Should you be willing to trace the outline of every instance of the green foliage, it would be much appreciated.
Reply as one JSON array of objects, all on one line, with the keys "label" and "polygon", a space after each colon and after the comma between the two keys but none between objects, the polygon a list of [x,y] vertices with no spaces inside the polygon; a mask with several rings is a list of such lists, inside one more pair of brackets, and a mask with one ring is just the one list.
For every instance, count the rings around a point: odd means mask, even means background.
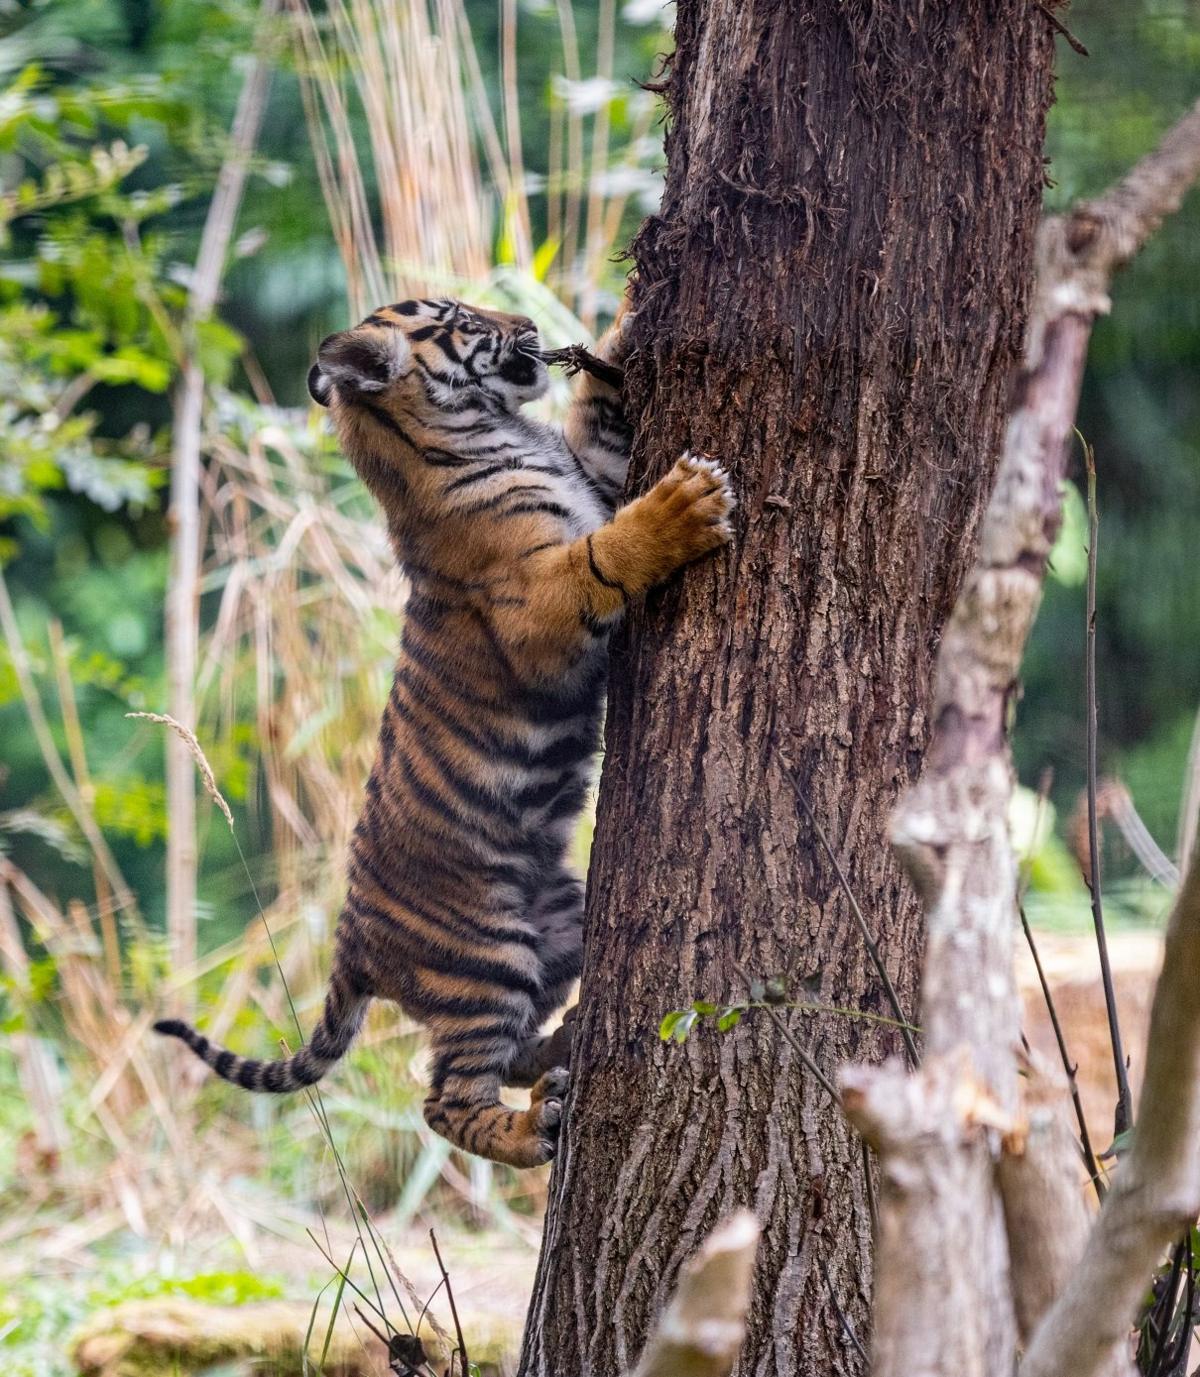
[{"label": "green foliage", "polygon": [[746,1014],[769,1009],[814,1014],[829,1014],[896,1027],[905,1027],[908,1031],[919,1033],[919,1029],[909,1024],[902,1025],[895,1019],[859,1010],[808,1001],[789,1001],[787,997],[787,981],[779,976],[751,979],[748,1000],[719,1005],[708,1000],[695,1000],[688,1008],[670,1011],[663,1017],[658,1030],[660,1041],[683,1044],[699,1023],[709,1019],[718,1033],[724,1034],[736,1028]]}]

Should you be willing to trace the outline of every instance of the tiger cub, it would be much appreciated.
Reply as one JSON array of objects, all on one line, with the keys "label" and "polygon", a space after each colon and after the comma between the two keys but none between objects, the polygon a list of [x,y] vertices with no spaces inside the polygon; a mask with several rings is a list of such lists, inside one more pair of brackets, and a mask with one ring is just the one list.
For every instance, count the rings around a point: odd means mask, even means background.
[{"label": "tiger cub", "polygon": [[[522,405],[544,394],[549,380],[532,321],[447,300],[410,300],[378,310],[356,328],[326,338],[308,378],[311,396],[329,410],[342,447],[383,510],[392,544],[410,583],[398,661],[349,861],[347,897],[337,925],[332,972],[323,1014],[309,1043],[288,1059],[262,1063],[218,1048],[185,1023],[161,1021],[156,1030],[180,1038],[220,1076],[250,1090],[284,1092],[315,1083],[348,1050],[371,998],[391,999],[430,1030],[432,1076],[424,1115],[432,1128],[468,1152],[523,1168],[552,1157],[567,1083],[563,1036],[542,1037],[538,1028],[564,1002],[581,969],[583,895],[565,856],[588,786],[602,719],[608,635],[628,603],[687,563],[729,541],[733,499],[725,475],[713,462],[685,455],[650,492],[618,510],[632,436],[613,386],[581,375],[563,431],[522,414]],[[597,347],[605,362],[623,361],[628,322],[619,321]],[[499,1098],[501,1085],[533,1086],[528,1110],[508,1108]]]}]

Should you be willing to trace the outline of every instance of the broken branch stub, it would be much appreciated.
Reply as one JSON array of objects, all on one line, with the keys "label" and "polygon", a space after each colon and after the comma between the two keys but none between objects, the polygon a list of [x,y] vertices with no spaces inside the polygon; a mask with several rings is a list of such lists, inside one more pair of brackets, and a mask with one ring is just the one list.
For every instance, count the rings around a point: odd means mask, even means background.
[{"label": "broken branch stub", "polygon": [[717,1226],[695,1257],[683,1268],[676,1291],[647,1344],[632,1377],[728,1377],[743,1343],[759,1229],[755,1215],[742,1209]]}]

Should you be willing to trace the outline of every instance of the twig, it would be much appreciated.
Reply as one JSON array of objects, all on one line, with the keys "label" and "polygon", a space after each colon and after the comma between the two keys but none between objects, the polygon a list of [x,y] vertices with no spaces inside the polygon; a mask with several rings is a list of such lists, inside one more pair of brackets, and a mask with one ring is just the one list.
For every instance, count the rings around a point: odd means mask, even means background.
[{"label": "twig", "polygon": [[915,1068],[921,1061],[911,1030],[911,1021],[906,1016],[875,941],[838,858],[825,832],[812,809],[805,792],[798,779],[796,769],[776,746],[775,753],[809,823],[825,850],[848,902],[866,949],[880,979],[899,1026],[910,1066]]},{"label": "twig", "polygon": [[549,365],[562,366],[567,375],[571,376],[580,371],[585,371],[616,388],[622,388],[625,370],[605,362],[581,345],[571,345],[563,348],[539,351],[542,361]]},{"label": "twig", "polygon": [[[443,1261],[436,1238],[435,1230],[431,1228],[429,1232],[432,1246],[442,1277],[454,1325],[461,1368],[462,1377],[469,1377],[470,1364],[466,1345],[448,1272]],[[453,1366],[453,1354],[451,1360],[451,1375]]]},{"label": "twig", "polygon": [[1064,38],[1072,49],[1078,54],[1085,57],[1090,56],[1089,50],[1054,14],[1047,4],[1035,3],[1034,7],[1043,15],[1054,30]]},{"label": "twig", "polygon": [[1071,1061],[1055,1003],[1023,904],[1018,904],[1018,910],[1022,926],[1033,960],[1058,1047],[1060,1057],[1070,1090],[1079,1129],[1082,1156],[1098,1198],[1102,1202],[1106,1193],[1100,1168],[1092,1146],[1076,1075],[1076,1065]]},{"label": "twig", "polygon": [[1088,533],[1086,659],[1087,736],[1087,780],[1089,867],[1088,883],[1103,985],[1118,1095],[1114,1123],[1114,1134],[1119,1136],[1128,1130],[1132,1122],[1132,1101],[1121,1035],[1111,963],[1108,951],[1102,907],[1102,885],[1100,865],[1097,796],[1098,769],[1097,756],[1096,625],[1096,580],[1098,525],[1098,508],[1096,496],[1096,472],[1093,447],[1085,441],[1084,450],[1087,475]]},{"label": "twig", "polygon": [[[779,1032],[794,1050],[804,1066],[818,1083],[824,1088],[836,1105],[840,1103],[839,1094],[829,1077],[819,1068],[812,1055],[797,1039],[780,1016],[775,1008],[764,1003],[762,1007],[774,1024]],[[750,990],[753,984],[752,977],[739,965],[735,965],[735,969]]]},{"label": "twig", "polygon": [[843,1310],[839,1302],[825,1258],[819,1255],[818,1259],[823,1278],[826,1284],[836,1317],[860,1360],[865,1364],[868,1362],[868,1356]]}]

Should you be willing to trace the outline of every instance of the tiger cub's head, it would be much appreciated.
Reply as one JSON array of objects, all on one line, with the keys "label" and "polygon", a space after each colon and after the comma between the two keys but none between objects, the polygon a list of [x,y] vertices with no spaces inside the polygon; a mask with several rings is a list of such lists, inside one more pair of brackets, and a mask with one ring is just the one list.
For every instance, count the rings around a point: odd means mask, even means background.
[{"label": "tiger cub's head", "polygon": [[540,356],[538,329],[529,318],[473,307],[457,301],[418,299],[380,308],[352,329],[333,334],[323,341],[308,378],[309,393],[321,405],[382,405],[390,411],[392,403],[411,413],[459,408],[462,403],[486,398],[511,411],[545,393],[549,371]]}]

